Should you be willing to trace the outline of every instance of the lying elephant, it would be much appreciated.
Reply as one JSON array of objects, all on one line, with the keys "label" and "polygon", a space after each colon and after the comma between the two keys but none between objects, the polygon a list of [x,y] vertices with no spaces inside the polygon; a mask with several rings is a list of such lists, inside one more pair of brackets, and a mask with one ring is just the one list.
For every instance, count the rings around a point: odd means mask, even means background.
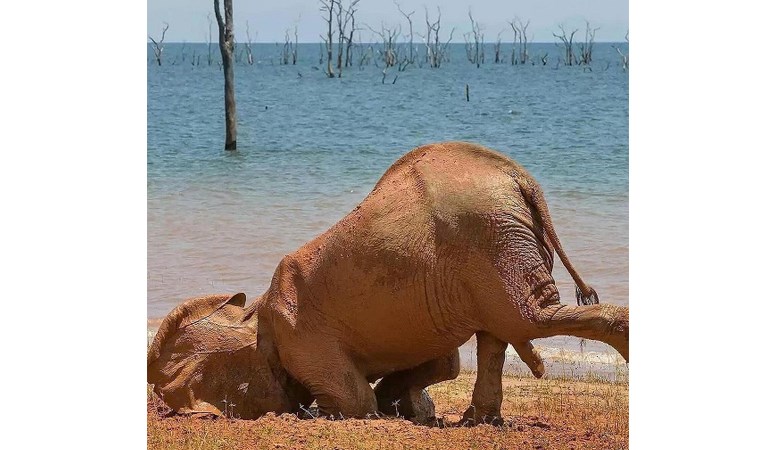
[{"label": "lying elephant", "polygon": [[[246,308],[244,294],[202,297],[180,305],[165,318],[148,352],[148,380],[171,408],[180,412],[226,413],[234,405],[233,415],[252,419],[268,412],[296,412],[316,400],[321,412],[336,417],[363,417],[376,411],[425,419],[432,414],[432,405],[423,388],[456,377],[459,371],[458,348],[476,333],[478,373],[471,406],[463,420],[486,420],[499,417],[502,399],[501,378],[505,350],[509,342],[537,377],[543,375],[543,365],[530,340],[565,334],[605,342],[628,360],[628,308],[598,303],[597,295],[579,276],[559,243],[540,186],[522,167],[500,153],[469,143],[449,142],[418,147],[393,164],[362,203],[322,235],[282,259],[275,272],[269,289]],[[555,251],[577,285],[578,307],[561,304],[551,273]],[[382,379],[373,389],[369,383]]]}]

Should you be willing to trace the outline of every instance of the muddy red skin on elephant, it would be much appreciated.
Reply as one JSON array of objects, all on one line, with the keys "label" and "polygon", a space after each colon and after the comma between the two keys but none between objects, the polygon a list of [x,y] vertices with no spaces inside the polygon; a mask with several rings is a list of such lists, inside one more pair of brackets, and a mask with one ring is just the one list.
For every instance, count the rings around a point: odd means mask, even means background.
[{"label": "muddy red skin on elephant", "polygon": [[277,352],[270,346],[259,344],[267,339],[259,334],[254,305],[244,308],[246,296],[240,293],[233,295],[213,295],[187,300],[170,312],[162,322],[148,352],[148,382],[154,385],[154,391],[176,412],[183,414],[225,415],[246,418],[256,418],[270,411],[282,413],[297,411],[301,403],[310,404],[313,400],[307,391],[286,373],[277,359]]},{"label": "muddy red skin on elephant", "polygon": [[[363,417],[375,411],[394,414],[393,399],[401,400],[403,414],[423,420],[431,416],[432,406],[423,389],[428,385],[456,377],[460,369],[457,349],[475,333],[478,339],[478,374],[471,407],[464,415],[464,420],[477,421],[498,418],[502,400],[500,376],[506,347],[509,342],[537,377],[543,374],[543,365],[530,340],[564,334],[606,342],[628,359],[628,308],[598,303],[595,291],[583,282],[559,243],[540,186],[522,167],[500,153],[469,143],[449,142],[418,147],[392,165],[363,202],[328,231],[281,260],[269,289],[248,307],[234,306],[240,310],[196,314],[190,305],[175,316],[212,318],[221,314],[229,325],[215,329],[214,341],[230,333],[256,333],[256,340],[241,338],[220,354],[229,354],[236,345],[252,353],[243,369],[236,359],[225,366],[205,363],[183,370],[161,359],[166,353],[195,362],[215,352],[203,343],[208,331],[195,332],[181,352],[174,348],[189,326],[200,326],[198,320],[180,319],[154,342],[149,354],[149,380],[160,394],[168,388],[185,402],[212,406],[219,412],[232,383],[246,384],[249,394],[236,400],[245,402],[249,418],[267,411],[286,412],[316,399],[322,413],[346,417]],[[562,305],[551,273],[555,251],[578,286],[578,306]],[[242,374],[202,394],[182,392],[183,384],[203,385],[232,366]],[[369,383],[383,377],[373,391]],[[264,392],[259,398],[253,387]]]}]

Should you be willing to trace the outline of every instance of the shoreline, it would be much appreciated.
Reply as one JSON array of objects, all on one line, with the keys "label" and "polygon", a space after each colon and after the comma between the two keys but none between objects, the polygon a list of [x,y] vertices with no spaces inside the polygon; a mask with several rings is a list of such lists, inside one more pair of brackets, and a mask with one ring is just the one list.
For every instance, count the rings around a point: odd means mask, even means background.
[{"label": "shoreline", "polygon": [[[614,383],[627,383],[629,379],[629,366],[621,356],[613,351],[603,352],[590,350],[586,351],[577,351],[564,348],[535,345],[544,362],[545,372],[543,379],[559,379],[604,381]],[[529,369],[519,358],[513,348],[509,346],[507,350],[502,375],[534,378]],[[476,361],[476,341],[474,336],[459,348],[460,360],[462,373],[475,372],[477,367]],[[163,319],[148,319],[147,338],[147,346],[149,346],[160,324]]]}]

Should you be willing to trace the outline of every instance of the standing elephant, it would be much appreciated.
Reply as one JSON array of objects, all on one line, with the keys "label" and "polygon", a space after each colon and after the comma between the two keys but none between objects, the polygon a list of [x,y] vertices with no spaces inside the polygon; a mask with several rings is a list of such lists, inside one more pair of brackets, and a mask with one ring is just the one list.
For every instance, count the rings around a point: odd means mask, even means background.
[{"label": "standing elephant", "polygon": [[[582,280],[559,243],[540,186],[521,166],[499,153],[470,143],[448,142],[419,147],[399,159],[385,173],[365,200],[333,227],[279,262],[269,289],[246,308],[243,295],[198,298],[177,308],[163,322],[148,354],[148,380],[175,411],[219,413],[232,402],[238,406],[234,413],[253,418],[270,411],[295,411],[315,399],[323,414],[359,418],[376,411],[392,414],[399,405],[402,414],[423,420],[432,415],[432,405],[423,388],[457,376],[459,369],[458,347],[477,334],[478,372],[471,408],[464,413],[464,420],[498,420],[502,400],[501,374],[506,346],[511,344],[537,377],[543,375],[543,363],[529,341],[560,334],[607,342],[628,361],[628,308],[598,303],[596,293]],[[563,305],[551,274],[555,251],[576,282],[578,306]],[[382,379],[373,390],[369,383]]]}]

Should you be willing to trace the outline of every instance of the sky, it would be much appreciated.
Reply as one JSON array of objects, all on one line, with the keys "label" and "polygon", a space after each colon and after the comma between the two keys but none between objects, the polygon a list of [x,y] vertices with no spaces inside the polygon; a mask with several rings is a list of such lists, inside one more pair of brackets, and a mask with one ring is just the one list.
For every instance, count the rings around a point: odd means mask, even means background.
[{"label": "sky", "polygon": [[[456,27],[452,42],[463,42],[463,34],[471,29],[467,8],[472,8],[473,17],[480,25],[485,34],[485,42],[493,42],[501,30],[509,29],[502,34],[502,40],[511,41],[512,35],[508,21],[518,17],[525,21],[530,20],[528,35],[535,42],[557,42],[551,32],[558,32],[558,25],[564,25],[566,30],[580,29],[578,36],[582,36],[587,19],[595,29],[597,42],[623,41],[628,29],[628,0],[585,0],[573,1],[563,0],[523,1],[505,0],[472,0],[468,2],[453,0],[397,0],[405,12],[416,12],[412,15],[414,34],[425,31],[424,13],[426,4],[431,15],[436,13],[437,5],[441,10],[441,35],[448,35],[452,27]],[[252,42],[283,42],[286,29],[292,30],[298,25],[299,42],[321,42],[320,35],[326,32],[325,23],[321,17],[319,0],[284,0],[270,1],[234,0],[234,24],[237,41],[245,41],[247,21]],[[160,37],[164,22],[169,24],[165,42],[206,42],[209,34],[209,16],[212,21],[211,41],[216,42],[218,33],[213,12],[213,0],[147,0],[147,27],[149,36]],[[366,28],[365,24],[377,30],[382,22],[387,25],[404,25],[402,34],[408,34],[406,20],[399,12],[392,0],[360,0],[356,15],[357,25]],[[367,41],[371,38],[371,31],[362,31],[362,40]]]}]

